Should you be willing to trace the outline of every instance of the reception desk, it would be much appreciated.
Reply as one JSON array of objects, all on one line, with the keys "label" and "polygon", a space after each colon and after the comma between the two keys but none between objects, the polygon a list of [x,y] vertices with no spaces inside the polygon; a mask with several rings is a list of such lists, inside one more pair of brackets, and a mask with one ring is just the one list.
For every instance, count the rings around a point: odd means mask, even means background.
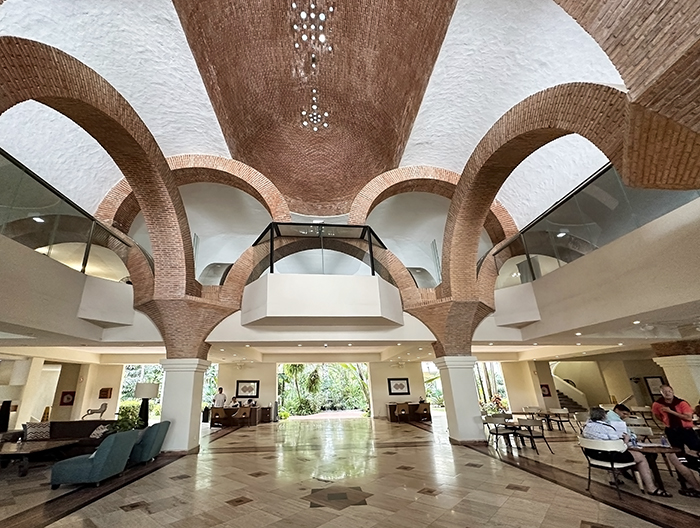
[{"label": "reception desk", "polygon": [[[428,421],[431,421],[431,414],[423,415],[424,414],[418,415],[416,414],[416,410],[420,404],[418,403],[408,403],[409,407],[408,421],[420,421],[427,418]],[[387,419],[392,422],[398,422],[399,418],[395,414],[397,403],[386,403],[387,411]]]}]

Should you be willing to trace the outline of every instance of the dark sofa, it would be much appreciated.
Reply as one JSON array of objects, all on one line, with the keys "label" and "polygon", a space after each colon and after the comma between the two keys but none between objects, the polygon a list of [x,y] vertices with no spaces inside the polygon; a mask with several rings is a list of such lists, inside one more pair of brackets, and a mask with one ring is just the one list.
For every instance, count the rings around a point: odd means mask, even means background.
[{"label": "dark sofa", "polygon": [[106,437],[104,434],[101,438],[90,438],[91,433],[100,425],[108,426],[116,422],[113,420],[78,420],[74,421],[50,421],[50,440],[65,440],[78,439],[79,443],[63,448],[62,453],[67,457],[93,453]]}]

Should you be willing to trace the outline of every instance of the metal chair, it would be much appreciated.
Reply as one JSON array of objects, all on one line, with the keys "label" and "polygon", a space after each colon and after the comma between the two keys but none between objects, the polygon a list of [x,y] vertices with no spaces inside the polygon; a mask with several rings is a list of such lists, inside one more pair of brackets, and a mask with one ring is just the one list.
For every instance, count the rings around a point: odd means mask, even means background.
[{"label": "metal chair", "polygon": [[618,479],[619,471],[626,468],[633,468],[637,463],[633,461],[629,462],[617,462],[599,459],[595,458],[591,451],[605,452],[610,454],[611,460],[614,452],[623,453],[626,449],[626,444],[621,440],[599,440],[587,439],[579,437],[578,440],[583,453],[587,460],[588,464],[588,484],[586,490],[590,491],[591,475],[591,469],[595,467],[612,473],[612,482],[614,483],[619,499],[622,499],[619,488]]},{"label": "metal chair", "polygon": [[504,442],[508,448],[511,446],[510,437],[515,434],[517,430],[515,427],[509,426],[505,417],[493,415],[485,417],[485,422],[493,426],[493,428],[489,427],[489,442],[491,437],[495,437],[495,447],[498,447],[498,440],[500,437],[504,437]]},{"label": "metal chair", "polygon": [[407,422],[409,421],[410,415],[410,408],[408,403],[398,403],[395,408],[394,413],[399,423],[401,422],[401,417],[405,417]]},{"label": "metal chair", "polygon": [[524,439],[529,438],[532,447],[539,456],[539,452],[534,439],[541,439],[545,441],[545,443],[552,454],[554,454],[545,436],[543,421],[540,419],[522,419],[518,421],[519,430],[515,433],[520,440],[523,446],[525,445]]},{"label": "metal chair", "polygon": [[529,419],[534,419],[537,414],[541,412],[541,408],[540,407],[532,406],[526,406],[522,408],[523,411]]},{"label": "metal chair", "polygon": [[575,430],[570,418],[570,414],[567,408],[553,408],[548,410],[550,416],[549,418],[550,422],[556,422],[560,431],[565,431],[565,428],[563,426],[564,423],[569,423],[569,424],[576,435],[576,430]]},{"label": "metal chair", "polygon": [[583,412],[579,412],[573,413],[581,434],[583,432],[583,428],[589,417],[589,412],[585,412],[581,411]]},{"label": "metal chair", "polygon": [[652,410],[650,406],[630,406],[630,411],[635,415],[641,416],[644,420],[646,425],[653,427],[655,426],[663,429],[663,427],[658,424],[654,418]]},{"label": "metal chair", "polygon": [[107,408],[107,403],[105,402],[101,404],[99,408],[95,409],[87,409],[86,414],[84,414],[81,418],[81,420],[88,416],[95,414],[100,414],[99,418],[102,419],[103,414],[106,412]]},{"label": "metal chair", "polygon": [[650,438],[653,434],[651,427],[645,426],[637,426],[631,425],[633,426],[628,426],[629,431],[635,434],[639,441],[643,442],[648,441],[646,442],[651,442]]}]

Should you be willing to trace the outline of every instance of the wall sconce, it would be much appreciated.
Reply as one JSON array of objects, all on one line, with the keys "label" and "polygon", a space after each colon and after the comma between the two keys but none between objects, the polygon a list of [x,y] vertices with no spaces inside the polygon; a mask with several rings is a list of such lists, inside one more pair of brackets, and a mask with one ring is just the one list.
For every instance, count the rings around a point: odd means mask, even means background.
[{"label": "wall sconce", "polygon": [[135,390],[135,398],[142,398],[142,402],[139,413],[139,417],[142,422],[142,428],[148,427],[149,411],[149,399],[158,397],[159,383],[137,383]]}]

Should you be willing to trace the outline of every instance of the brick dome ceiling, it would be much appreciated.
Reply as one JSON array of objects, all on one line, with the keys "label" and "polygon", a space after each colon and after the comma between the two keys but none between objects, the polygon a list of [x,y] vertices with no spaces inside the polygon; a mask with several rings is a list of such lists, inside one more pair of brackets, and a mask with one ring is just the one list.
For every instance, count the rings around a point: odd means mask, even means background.
[{"label": "brick dome ceiling", "polygon": [[457,0],[432,3],[428,10],[423,0],[398,0],[379,2],[343,2],[332,0],[291,0],[283,5],[267,0],[194,2],[175,0],[175,6],[232,155],[268,176],[288,199],[291,209],[300,213],[328,215],[345,213],[358,190],[374,177],[398,165]]}]

